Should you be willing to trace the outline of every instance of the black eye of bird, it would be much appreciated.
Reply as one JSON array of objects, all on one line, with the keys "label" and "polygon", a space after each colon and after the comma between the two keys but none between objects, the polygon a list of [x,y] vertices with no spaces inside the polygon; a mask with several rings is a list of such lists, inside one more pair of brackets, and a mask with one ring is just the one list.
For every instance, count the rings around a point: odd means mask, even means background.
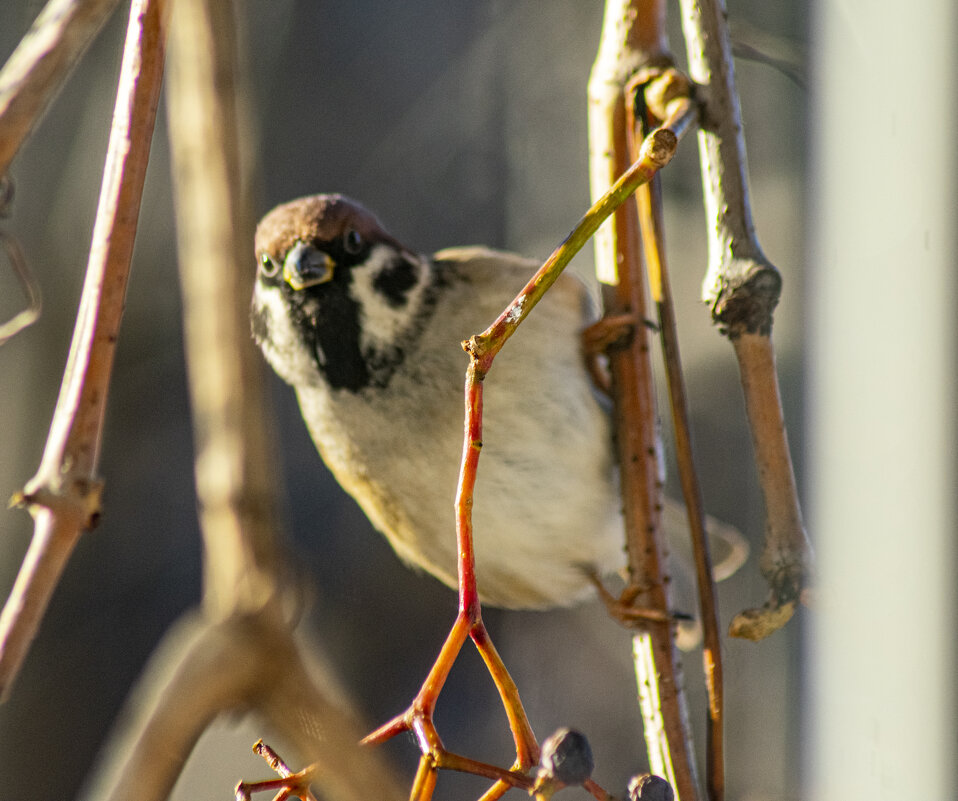
[{"label": "black eye of bird", "polygon": [[262,275],[267,278],[273,278],[278,274],[280,267],[279,263],[268,254],[264,252],[260,259],[260,267]]},{"label": "black eye of bird", "polygon": [[344,233],[343,240],[343,246],[345,251],[350,254],[355,255],[359,253],[363,244],[361,235],[354,229],[349,229]]}]

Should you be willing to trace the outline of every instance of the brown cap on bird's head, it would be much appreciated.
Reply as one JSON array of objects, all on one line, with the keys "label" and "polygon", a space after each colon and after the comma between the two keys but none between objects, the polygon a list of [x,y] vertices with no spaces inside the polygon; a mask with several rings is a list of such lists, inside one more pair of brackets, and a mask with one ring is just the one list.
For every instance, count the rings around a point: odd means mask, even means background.
[{"label": "brown cap on bird's head", "polygon": [[255,235],[255,253],[275,255],[285,254],[298,242],[327,243],[338,239],[348,230],[353,229],[366,241],[391,243],[401,250],[406,249],[388,234],[375,216],[359,203],[339,194],[320,194],[301,198],[279,205],[262,218],[257,227]]}]

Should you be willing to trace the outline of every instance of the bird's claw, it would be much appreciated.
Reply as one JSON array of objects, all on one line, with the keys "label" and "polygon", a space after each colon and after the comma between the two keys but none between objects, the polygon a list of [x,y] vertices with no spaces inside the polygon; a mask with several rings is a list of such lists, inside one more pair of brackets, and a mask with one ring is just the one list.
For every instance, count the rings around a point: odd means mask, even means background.
[{"label": "bird's claw", "polygon": [[649,588],[636,584],[628,584],[618,596],[612,594],[595,574],[590,574],[590,579],[595,586],[598,594],[611,617],[627,628],[634,628],[644,623],[671,623],[694,619],[689,615],[682,612],[639,606],[635,605],[639,595]]}]

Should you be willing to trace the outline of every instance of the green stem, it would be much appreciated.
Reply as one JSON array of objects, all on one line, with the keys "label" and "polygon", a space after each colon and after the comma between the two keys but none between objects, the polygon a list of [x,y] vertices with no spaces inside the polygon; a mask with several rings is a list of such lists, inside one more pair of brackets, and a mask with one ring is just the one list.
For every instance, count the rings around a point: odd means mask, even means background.
[{"label": "green stem", "polygon": [[655,174],[671,160],[678,142],[677,134],[663,126],[651,132],[642,143],[638,159],[585,214],[567,237],[555,250],[494,323],[486,330],[463,343],[463,347],[476,361],[478,374],[483,377],[489,370],[492,360],[508,339],[555,281],[563,270],[595,233],[602,223],[632,195],[638,187],[650,181]]}]

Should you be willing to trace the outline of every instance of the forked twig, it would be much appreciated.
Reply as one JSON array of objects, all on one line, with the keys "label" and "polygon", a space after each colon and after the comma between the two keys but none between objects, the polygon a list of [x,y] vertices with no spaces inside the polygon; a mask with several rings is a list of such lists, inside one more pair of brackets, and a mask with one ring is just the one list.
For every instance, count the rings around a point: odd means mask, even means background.
[{"label": "forked twig", "polygon": [[280,779],[255,782],[239,782],[235,793],[236,801],[250,801],[253,793],[271,790],[279,790],[273,801],[281,801],[294,796],[306,801],[317,801],[309,787],[316,770],[316,765],[310,766],[298,772],[292,771],[273,749],[261,739],[253,745],[253,751],[264,758],[271,768],[279,775]]},{"label": "forked twig", "polygon": [[703,104],[699,139],[708,233],[709,267],[703,286],[703,298],[711,307],[713,320],[731,339],[739,365],[767,517],[765,545],[760,565],[771,591],[763,608],[746,610],[732,622],[731,635],[760,640],[786,623],[801,599],[810,577],[812,553],[803,523],[781,407],[771,336],[773,310],[779,299],[782,280],[776,268],[764,256],[756,237],[750,211],[741,118],[723,0],[680,0],[691,77],[702,86],[701,97]]},{"label": "forked twig", "polygon": [[40,468],[14,501],[28,509],[35,519],[34,535],[0,619],[0,694],[6,697],[38,627],[55,586],[81,533],[96,524],[102,488],[97,473],[102,425],[123,306],[162,75],[165,33],[163,0],[135,0],[131,11],[100,197],[79,313],[59,396]]},{"label": "forked twig", "polygon": [[459,565],[459,613],[433,667],[409,708],[365,738],[364,743],[379,744],[402,732],[411,731],[416,735],[422,755],[412,798],[429,799],[437,770],[445,768],[464,769],[486,775],[482,770],[467,768],[465,762],[450,763],[454,756],[445,750],[432,718],[439,694],[464,643],[471,638],[485,661],[505,707],[516,746],[516,760],[510,772],[499,771],[500,779],[483,797],[483,801],[498,799],[512,786],[528,786],[528,772],[539,757],[539,747],[523,709],[517,688],[493,645],[482,619],[475,570],[471,514],[477,467],[482,444],[483,381],[501,349],[575,255],[603,223],[641,185],[647,182],[672,159],[678,139],[675,131],[663,126],[651,132],[642,142],[639,158],[590,209],[491,326],[462,344],[470,358],[465,381],[465,438],[456,500]]}]

